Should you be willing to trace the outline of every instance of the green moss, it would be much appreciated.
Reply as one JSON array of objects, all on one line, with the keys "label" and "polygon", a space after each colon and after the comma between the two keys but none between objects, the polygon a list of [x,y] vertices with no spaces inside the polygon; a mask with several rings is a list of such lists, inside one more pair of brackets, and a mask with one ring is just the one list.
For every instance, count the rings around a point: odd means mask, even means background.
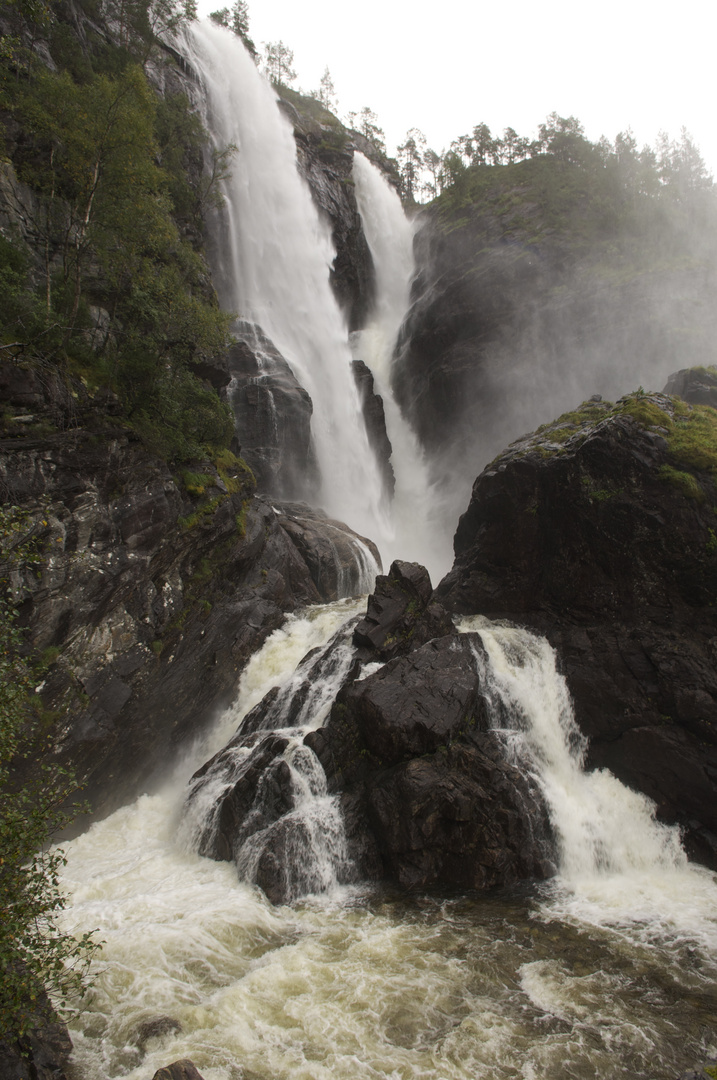
[{"label": "green moss", "polygon": [[706,544],[706,551],[708,555],[712,555],[717,554],[717,537],[713,529],[708,529],[709,538]]},{"label": "green moss", "polygon": [[151,643],[151,649],[154,654],[158,656],[163,652],[164,644],[161,640],[157,639]]},{"label": "green moss", "polygon": [[690,409],[675,419],[668,442],[671,456],[680,462],[710,473],[717,479],[717,410],[705,405],[695,405]]},{"label": "green moss", "polygon": [[227,496],[221,495],[209,501],[193,513],[185,517],[179,517],[178,523],[184,532],[191,530],[205,518],[212,515],[219,505],[224,501]]},{"label": "green moss", "polygon": [[200,497],[204,495],[207,486],[211,486],[211,478],[204,473],[193,472],[189,470],[183,470],[181,474],[182,483],[187,493],[194,497]]},{"label": "green moss", "polygon": [[40,664],[42,668],[48,668],[56,661],[60,654],[60,648],[55,646],[49,646],[42,651],[40,658]]},{"label": "green moss", "polygon": [[705,501],[705,492],[697,478],[690,473],[678,470],[669,465],[665,465],[660,468],[659,473],[660,478],[679,490],[686,497],[691,498],[699,502]]},{"label": "green moss", "polygon": [[660,427],[671,431],[673,421],[670,415],[653,401],[647,397],[641,387],[637,392],[622,399],[615,411],[616,415],[628,415],[642,426],[647,428]]}]

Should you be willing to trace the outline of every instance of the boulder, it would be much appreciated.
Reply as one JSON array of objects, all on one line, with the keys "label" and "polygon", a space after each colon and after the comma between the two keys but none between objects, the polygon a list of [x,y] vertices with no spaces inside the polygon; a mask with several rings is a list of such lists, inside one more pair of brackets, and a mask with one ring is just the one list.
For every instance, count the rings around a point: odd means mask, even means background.
[{"label": "boulder", "polygon": [[366,614],[354,630],[354,642],[358,649],[358,657],[364,662],[385,661],[397,655],[406,653],[435,637],[440,637],[453,631],[451,619],[445,609],[432,600],[432,586],[427,570],[419,564],[397,560],[392,563],[388,575],[377,577],[373,592],[369,597]]},{"label": "boulder", "polygon": [[201,1075],[190,1059],[181,1059],[156,1071],[152,1080],[203,1080]]},{"label": "boulder", "polygon": [[478,635],[450,635],[429,642],[342,690],[334,706],[327,727],[306,737],[327,771],[330,790],[341,791],[350,850],[364,875],[392,879],[406,887],[426,887],[437,884],[483,889],[549,874],[553,870],[551,832],[542,798],[533,781],[508,760],[501,736],[490,730],[475,653],[483,650]]}]

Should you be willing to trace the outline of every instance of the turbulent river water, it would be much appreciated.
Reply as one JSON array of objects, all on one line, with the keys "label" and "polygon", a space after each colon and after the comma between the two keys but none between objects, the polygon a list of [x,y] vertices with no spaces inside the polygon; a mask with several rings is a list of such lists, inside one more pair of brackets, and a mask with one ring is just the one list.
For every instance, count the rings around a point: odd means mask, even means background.
[{"label": "turbulent river water", "polygon": [[[428,894],[406,896],[383,889],[344,887],[283,907],[273,908],[258,888],[239,882],[235,866],[201,858],[187,849],[180,826],[188,778],[193,768],[220,747],[266,690],[288,678],[303,653],[329,639],[341,622],[362,609],[363,601],[344,601],[289,618],[252,660],[243,678],[237,703],[191,753],[161,794],[144,796],[68,844],[64,883],[71,897],[66,924],[83,930],[96,927],[105,943],[86,1010],[73,1022],[76,1076],[82,1080],[141,1080],[172,1060],[190,1056],[207,1080],[333,1080],[344,1078],[543,1080],[606,1077],[670,1078],[709,1051],[717,1020],[717,892],[712,875],[687,863],[672,832],[654,824],[647,804],[605,773],[586,775],[580,768],[562,681],[546,644],[521,632],[482,626],[491,661],[488,690],[526,720],[506,730],[507,751],[523,756],[547,788],[562,845],[561,870],[552,882],[481,896]],[[142,1041],[142,1025],[167,1016],[182,1028]],[[587,858],[574,862],[579,829],[594,835]]]},{"label": "turbulent river water", "polygon": [[[292,679],[297,663],[366,606],[364,600],[346,600],[288,617],[243,673],[236,702],[192,748],[160,793],[144,796],[67,844],[65,925],[82,932],[97,928],[104,945],[85,1009],[72,1022],[74,1080],[146,1080],[167,1063],[189,1056],[207,1080],[550,1080],[609,1078],[668,1080],[710,1052],[717,1027],[717,888],[713,875],[686,862],[676,832],[655,824],[649,804],[606,773],[586,774],[567,692],[547,643],[518,629],[472,620],[462,626],[480,632],[490,660],[481,660],[483,684],[508,755],[533,774],[543,790],[556,838],[558,869],[552,882],[486,895],[400,894],[384,888],[338,886],[328,858],[318,894],[276,908],[231,865],[196,855],[196,806],[185,802],[191,773],[227,743],[244,717],[270,688]],[[232,34],[210,26],[194,30],[185,47],[206,94],[206,117],[219,147],[237,143],[215,268],[225,304],[260,324],[289,361],[314,400],[314,434],[321,473],[320,503],[379,543],[385,558],[411,558],[426,563],[436,579],[447,567],[454,519],[436,520],[430,508],[441,505],[419,447],[391,398],[389,370],[394,340],[408,304],[412,269],[411,231],[394,194],[367,160],[355,157],[353,182],[376,272],[377,302],[367,326],[351,341],[329,288],[330,236],[296,170],[293,136],[272,92]],[[368,443],[349,366],[353,354],[370,365],[385,396],[397,497],[389,507]],[[335,807],[314,775],[306,784],[313,824],[337,841]],[[318,686],[306,727],[322,723],[332,697]]]}]

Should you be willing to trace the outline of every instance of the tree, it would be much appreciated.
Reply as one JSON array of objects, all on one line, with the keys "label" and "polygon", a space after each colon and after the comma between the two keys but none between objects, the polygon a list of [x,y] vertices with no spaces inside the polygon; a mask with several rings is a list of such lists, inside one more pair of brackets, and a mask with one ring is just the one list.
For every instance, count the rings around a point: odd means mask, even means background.
[{"label": "tree", "polygon": [[327,66],[322,76],[319,89],[315,96],[320,103],[327,109],[331,111],[335,111],[337,107],[337,102],[334,85],[332,80],[328,66]]},{"label": "tree", "polygon": [[59,873],[65,861],[63,851],[46,847],[61,828],[71,821],[77,808],[63,809],[76,788],[72,776],[62,770],[48,766],[33,769],[32,779],[19,786],[14,778],[13,763],[29,754],[37,731],[33,730],[36,697],[33,692],[37,677],[26,655],[26,646],[18,627],[14,601],[22,595],[22,574],[41,560],[41,537],[46,521],[34,522],[17,507],[0,507],[0,965],[4,974],[0,984],[0,1037],[16,1037],[44,1020],[49,1012],[45,993],[57,1005],[85,992],[89,962],[99,946],[88,932],[79,940],[61,930],[57,919],[66,902],[59,885]]},{"label": "tree", "polygon": [[274,84],[287,86],[296,80],[297,76],[292,66],[294,62],[294,53],[281,40],[275,43],[264,43],[264,72]]},{"label": "tree", "polygon": [[446,179],[444,170],[442,157],[431,148],[427,148],[423,154],[423,165],[431,178],[424,186],[427,193],[432,197],[437,196],[443,189]]},{"label": "tree", "polygon": [[364,106],[358,115],[354,112],[348,113],[347,123],[353,130],[357,131],[373,144],[376,149],[382,154],[386,154],[385,133],[378,125],[378,116],[369,106]]},{"label": "tree", "polygon": [[423,156],[426,145],[426,138],[418,128],[412,128],[407,132],[405,142],[397,148],[397,154],[401,176],[402,192],[405,200],[410,203],[417,201],[424,188],[422,180]]}]

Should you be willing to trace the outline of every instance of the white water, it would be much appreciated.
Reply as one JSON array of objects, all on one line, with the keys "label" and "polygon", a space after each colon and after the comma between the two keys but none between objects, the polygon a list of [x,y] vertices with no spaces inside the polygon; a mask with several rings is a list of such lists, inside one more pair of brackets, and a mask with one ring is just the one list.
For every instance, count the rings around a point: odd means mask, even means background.
[{"label": "white water", "polygon": [[[585,775],[566,691],[547,645],[517,629],[479,626],[491,661],[485,677],[510,752],[537,776],[550,807],[560,847],[560,875],[550,887],[477,899],[394,898],[337,888],[335,866],[345,855],[314,757],[302,749],[295,727],[285,756],[304,801],[297,808],[329,873],[315,883],[331,897],[273,910],[259,890],[237,880],[236,866],[201,859],[190,849],[197,819],[182,818],[187,779],[195,768],[228,742],[241,720],[272,686],[280,685],[309,650],[323,643],[360,605],[342,603],[289,619],[252,660],[243,676],[236,705],[192,752],[163,794],[139,799],[67,845],[68,926],[98,929],[106,943],[87,1011],[73,1024],[78,1080],[144,1080],[170,1061],[190,1056],[207,1080],[593,1080],[597,1077],[668,1080],[710,1048],[703,1034],[717,1025],[715,890],[713,876],[686,863],[674,832],[655,823],[649,804],[604,772]],[[389,422],[402,505],[417,509],[388,525],[381,506],[380,483],[368,463],[343,326],[328,288],[329,237],[293,167],[294,142],[269,90],[232,36],[210,25],[193,31],[194,63],[204,72],[218,145],[239,143],[227,210],[226,253],[237,289],[228,303],[259,324],[285,354],[314,399],[325,508],[402,555],[438,562],[442,556],[423,547],[431,527],[420,506],[429,500],[423,463],[394,412]],[[358,163],[355,177],[380,282],[376,312],[360,343],[388,404],[387,373],[409,281],[406,232],[371,172]],[[174,1018],[183,1030],[149,1041],[144,1058],[137,1039],[139,1025],[162,1014]],[[331,701],[328,683],[317,681],[301,720],[302,728],[322,723]],[[240,852],[240,871],[252,877],[261,837]],[[391,234],[398,258],[380,240]],[[279,725],[288,691],[276,705]]]},{"label": "white water", "polygon": [[383,397],[387,432],[392,445],[392,464],[396,482],[391,521],[392,532],[386,539],[386,564],[397,558],[420,562],[427,567],[435,584],[448,571],[452,561],[452,543],[455,521],[446,517],[437,520],[431,509],[438,503],[429,480],[428,464],[416,435],[400,411],[391,387],[391,364],[400,328],[410,305],[410,288],[415,269],[413,251],[413,225],[407,219],[398,196],[375,166],[359,153],[354,154],[353,173],[356,195],[365,235],[372,255],[376,277],[376,302],[366,326],[355,335],[354,352],[373,372],[377,391]]},{"label": "white water", "polygon": [[[190,1056],[207,1080],[405,1080],[593,1080],[597,1077],[668,1080],[710,1049],[704,1035],[717,1015],[716,891],[710,874],[689,866],[653,820],[645,802],[580,771],[580,739],[574,734],[564,686],[545,643],[518,630],[479,626],[492,663],[486,672],[497,717],[507,705],[515,723],[503,725],[513,751],[539,778],[552,804],[561,840],[561,876],[552,887],[469,899],[399,899],[335,888],[332,899],[272,909],[259,890],[238,881],[235,866],[200,858],[185,848],[177,836],[184,785],[178,782],[158,796],[145,796],[68,844],[64,884],[70,895],[67,924],[81,930],[97,926],[105,944],[87,1010],[73,1023],[77,1080],[143,1080],[171,1061]],[[342,602],[289,620],[252,660],[242,679],[239,700],[184,774],[233,733],[238,721],[272,686],[281,684],[304,653],[327,639],[361,604]],[[160,1016],[171,1016],[182,1028],[138,1047],[139,1026]],[[321,797],[321,782],[302,762],[307,798]],[[593,859],[585,866],[581,853],[586,836]],[[317,819],[317,831],[330,845],[332,833]],[[608,804],[620,806],[617,824]],[[318,690],[318,712],[326,706]]]},{"label": "white water", "polygon": [[226,202],[217,228],[223,304],[242,318],[257,323],[283,355],[313,401],[312,431],[322,483],[315,500],[331,515],[366,533],[379,544],[389,530],[378,463],[369,445],[353,375],[347,327],[330,287],[329,274],[334,255],[328,222],[319,216],[307,185],[296,169],[296,149],[291,124],[278,108],[276,93],[260,74],[238,38],[229,31],[208,22],[192,25],[186,39],[190,62],[200,75],[206,98],[207,124],[218,149],[234,144],[239,149],[230,162],[231,177],[222,184]]},{"label": "white water", "polygon": [[477,660],[496,727],[503,732],[508,754],[537,778],[546,800],[558,845],[558,888],[550,905],[551,916],[560,913],[594,925],[643,927],[640,933],[700,939],[706,947],[717,952],[717,890],[714,874],[688,862],[680,842],[679,829],[657,822],[654,806],[647,797],[628,788],[606,770],[584,771],[586,743],[577,726],[565,679],[557,671],[555,654],[547,641],[521,627],[492,623],[480,617],[461,619],[461,630],[478,630],[488,655],[488,666],[478,653]]}]

